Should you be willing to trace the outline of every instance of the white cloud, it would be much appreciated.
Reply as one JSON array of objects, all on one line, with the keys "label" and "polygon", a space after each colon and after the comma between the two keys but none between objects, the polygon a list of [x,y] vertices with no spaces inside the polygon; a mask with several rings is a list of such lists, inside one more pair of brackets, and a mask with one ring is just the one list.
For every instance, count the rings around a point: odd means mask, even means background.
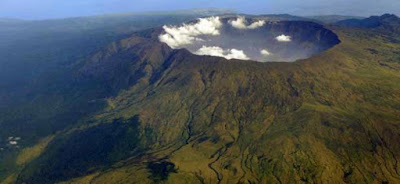
[{"label": "white cloud", "polygon": [[266,49],[262,49],[260,52],[262,55],[267,56],[271,55],[271,53]]},{"label": "white cloud", "polygon": [[288,36],[283,34],[281,35],[276,37],[276,40],[280,42],[291,42],[291,36]]},{"label": "white cloud", "polygon": [[245,17],[240,16],[235,20],[230,21],[229,23],[234,27],[238,29],[254,29],[264,26],[266,22],[264,20],[260,20],[252,23],[253,24],[247,25],[248,23]]},{"label": "white cloud", "polygon": [[212,56],[223,57],[227,59],[235,59],[248,60],[251,59],[247,57],[243,50],[233,49],[227,49],[225,50],[220,47],[214,46],[209,47],[207,46],[202,46],[199,50],[195,52],[195,54],[200,55],[208,55]]},{"label": "white cloud", "polygon": [[213,46],[210,47],[206,46],[202,46],[199,50],[195,52],[198,55],[204,55],[217,56],[222,57],[224,56],[223,52],[224,53],[223,49],[221,47]]},{"label": "white cloud", "polygon": [[12,145],[17,145],[19,143],[16,141],[9,141],[9,144]]},{"label": "white cloud", "polygon": [[264,20],[260,20],[256,22],[255,22],[248,26],[248,29],[255,29],[261,27],[265,25],[265,21]]},{"label": "white cloud", "polygon": [[225,57],[225,58],[230,59],[235,59],[248,60],[251,58],[248,58],[246,54],[245,54],[243,50],[231,49],[227,52],[229,52]]},{"label": "white cloud", "polygon": [[192,44],[195,41],[201,41],[201,39],[196,36],[203,35],[220,35],[219,29],[222,25],[219,17],[210,17],[208,18],[200,18],[197,23],[191,24],[184,24],[178,27],[174,26],[163,26],[163,28],[166,33],[159,36],[159,40],[162,42],[167,43],[170,47],[174,48],[178,48],[184,45]]}]

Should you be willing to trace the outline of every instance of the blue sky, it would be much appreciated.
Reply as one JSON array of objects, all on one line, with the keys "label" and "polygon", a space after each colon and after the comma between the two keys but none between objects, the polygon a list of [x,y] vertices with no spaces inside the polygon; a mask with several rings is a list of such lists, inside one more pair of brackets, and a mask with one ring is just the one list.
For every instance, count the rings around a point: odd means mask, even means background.
[{"label": "blue sky", "polygon": [[0,0],[0,17],[18,18],[27,19],[39,19],[54,18],[71,17],[112,13],[127,12],[159,11],[198,8],[225,8],[237,10],[239,12],[253,14],[286,13],[297,15],[337,14],[348,15],[363,15],[361,16],[376,15],[386,13],[391,13],[400,14],[400,0]]}]

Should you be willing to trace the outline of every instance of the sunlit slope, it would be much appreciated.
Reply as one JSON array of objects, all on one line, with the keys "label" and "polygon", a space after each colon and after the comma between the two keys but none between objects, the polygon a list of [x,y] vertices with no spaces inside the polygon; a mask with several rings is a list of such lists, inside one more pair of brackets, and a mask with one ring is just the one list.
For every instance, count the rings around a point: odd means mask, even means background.
[{"label": "sunlit slope", "polygon": [[77,126],[58,133],[46,147],[38,158],[25,164],[20,174],[8,177],[18,183],[51,183],[64,181],[74,183],[237,183],[400,183],[400,167],[398,163],[400,156],[400,79],[399,32],[341,27],[332,27],[342,43],[309,59],[292,63],[265,63],[231,60],[206,56],[195,56],[184,50],[173,50],[153,39],[157,32],[142,34],[112,44],[106,49],[98,53],[85,63],[78,73],[95,81],[110,85],[110,89],[124,89],[115,96],[106,99],[106,108]]}]

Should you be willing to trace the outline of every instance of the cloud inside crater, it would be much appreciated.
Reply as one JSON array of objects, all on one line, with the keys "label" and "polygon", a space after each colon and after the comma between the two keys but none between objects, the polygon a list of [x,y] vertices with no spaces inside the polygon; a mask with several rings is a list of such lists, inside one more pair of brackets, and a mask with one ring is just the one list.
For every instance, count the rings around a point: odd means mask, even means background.
[{"label": "cloud inside crater", "polygon": [[159,40],[174,49],[184,48],[197,55],[207,55],[219,57],[223,57],[227,59],[254,60],[262,62],[279,59],[286,52],[285,48],[293,48],[293,46],[289,44],[285,44],[282,50],[278,47],[276,41],[284,43],[285,42],[292,42],[292,37],[284,34],[277,36],[275,32],[269,32],[269,31],[273,25],[264,26],[267,24],[265,20],[247,19],[242,16],[237,17],[225,18],[216,17],[200,18],[195,22],[174,26],[163,25],[164,32],[158,36]]},{"label": "cloud inside crater", "polygon": [[260,54],[264,56],[268,56],[272,54],[266,49],[262,49],[260,52]]},{"label": "cloud inside crater", "polygon": [[199,50],[194,53],[197,55],[208,55],[212,56],[223,57],[227,59],[234,59],[249,60],[250,58],[245,54],[243,50],[233,49],[224,49],[220,47],[214,46],[202,46]]},{"label": "cloud inside crater", "polygon": [[210,17],[206,18],[200,18],[197,23],[189,24],[184,24],[178,27],[176,26],[163,26],[165,33],[159,36],[160,41],[167,43],[170,47],[175,48],[179,48],[185,45],[191,44],[195,41],[202,41],[202,39],[197,36],[204,35],[213,35],[215,36],[220,34],[219,29],[222,25],[219,17]]},{"label": "cloud inside crater", "polygon": [[230,23],[234,28],[241,29],[255,29],[264,26],[266,22],[264,20],[260,20],[252,23],[253,24],[248,25],[248,23],[245,17],[240,16],[235,20],[229,21],[229,25]]},{"label": "cloud inside crater", "polygon": [[279,42],[291,42],[291,36],[288,36],[283,34],[278,36],[277,35],[276,40]]}]

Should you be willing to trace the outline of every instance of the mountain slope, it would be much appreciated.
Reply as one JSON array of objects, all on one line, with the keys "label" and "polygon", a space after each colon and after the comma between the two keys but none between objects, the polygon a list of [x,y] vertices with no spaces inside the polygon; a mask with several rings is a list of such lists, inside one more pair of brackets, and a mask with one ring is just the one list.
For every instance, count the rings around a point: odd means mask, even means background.
[{"label": "mountain slope", "polygon": [[[9,176],[19,183],[51,183],[64,181],[70,183],[252,183],[400,183],[400,167],[398,163],[400,156],[400,123],[400,69],[399,46],[395,41],[400,35],[396,30],[367,29],[333,26],[332,30],[339,36],[341,43],[333,48],[308,59],[292,63],[262,63],[193,55],[186,50],[173,50],[156,40],[160,30],[149,30],[112,44],[83,63],[76,72],[77,79],[103,85],[114,94],[105,99],[106,104],[104,108],[75,126],[58,132],[36,158],[22,165],[21,172]],[[388,39],[388,31],[393,39]]]},{"label": "mountain slope", "polygon": [[[83,63],[95,53],[113,41],[128,37],[136,31],[166,24],[177,24],[203,16],[207,16],[214,13],[221,13],[225,11],[211,10],[194,10],[192,11],[167,12],[154,14],[143,14],[113,15],[64,19],[35,21],[0,22],[0,132],[0,180],[22,166],[15,164],[18,154],[24,148],[32,147],[36,148],[34,144],[46,137],[82,121],[96,111],[104,107],[104,98],[111,96],[120,89],[112,89],[109,85],[89,80],[80,80],[78,71]],[[18,138],[17,145],[10,144],[10,139]]]},{"label": "mountain slope", "polygon": [[[51,20],[31,21],[25,21],[10,23],[1,23],[0,33],[0,111],[1,115],[0,122],[0,139],[4,140],[11,136],[19,136],[24,133],[27,139],[31,139],[30,132],[13,131],[28,124],[37,125],[37,123],[29,122],[35,119],[49,124],[52,109],[58,112],[64,111],[57,108],[66,103],[76,104],[66,97],[83,94],[86,90],[93,89],[93,87],[82,87],[93,84],[76,84],[83,82],[76,80],[75,72],[86,59],[113,41],[128,37],[135,31],[156,27],[165,24],[177,24],[203,16],[213,15],[226,12],[225,10],[211,9],[183,11],[151,13],[110,15]],[[37,107],[41,107],[41,112],[37,112]],[[76,103],[82,105],[80,101]],[[45,110],[48,106],[50,110]]]}]

